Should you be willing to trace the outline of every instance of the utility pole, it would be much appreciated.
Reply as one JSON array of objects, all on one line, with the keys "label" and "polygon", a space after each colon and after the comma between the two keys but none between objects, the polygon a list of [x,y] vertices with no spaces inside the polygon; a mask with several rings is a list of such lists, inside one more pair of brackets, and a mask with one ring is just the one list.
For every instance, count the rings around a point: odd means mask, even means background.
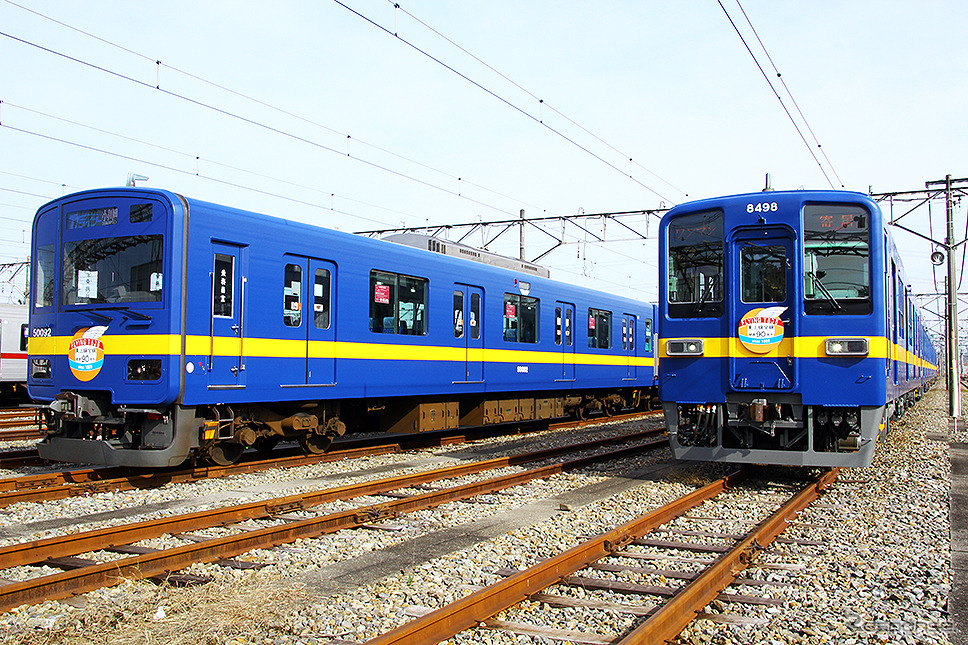
[{"label": "utility pole", "polygon": [[958,419],[961,412],[960,348],[959,337],[957,285],[956,244],[954,232],[952,188],[952,178],[949,173],[943,181],[926,182],[926,188],[943,184],[945,189],[946,209],[946,235],[944,247],[947,255],[947,284],[946,331],[947,359],[948,363],[946,384],[949,392],[949,416]]},{"label": "utility pole", "polygon": [[[915,235],[945,250],[947,262],[945,321],[946,326],[945,341],[946,386],[949,393],[949,416],[956,419],[960,417],[961,411],[960,349],[959,339],[957,265],[956,250],[968,240],[956,240],[954,226],[954,197],[962,198],[968,195],[968,178],[955,179],[949,174],[942,180],[924,182],[926,190],[885,193],[870,195],[877,201],[888,201],[892,210],[890,224]],[[946,236],[943,242],[932,238],[904,225],[900,221],[922,206],[941,196],[943,192],[946,205]],[[901,202],[910,201],[919,203],[899,217],[894,218],[893,209],[895,201]]]},{"label": "utility pole", "polygon": [[519,250],[519,259],[526,262],[525,247],[525,210],[521,208],[520,213]]}]

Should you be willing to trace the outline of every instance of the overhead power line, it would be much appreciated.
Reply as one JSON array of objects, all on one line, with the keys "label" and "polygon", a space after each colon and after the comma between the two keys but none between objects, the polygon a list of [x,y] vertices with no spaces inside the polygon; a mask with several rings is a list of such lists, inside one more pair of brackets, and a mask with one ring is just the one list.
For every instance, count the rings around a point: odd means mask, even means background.
[{"label": "overhead power line", "polygon": [[674,190],[675,190],[688,198],[688,194],[637,161],[621,150],[554,107],[549,103],[479,57],[418,17],[404,8],[394,0],[386,0],[398,11],[404,14],[465,54],[538,102],[545,108],[556,114],[615,152],[627,158],[631,162]]},{"label": "overhead power line", "polygon": [[543,127],[607,166],[623,175],[661,199],[671,203],[675,202],[626,172],[559,130],[545,123],[539,118],[456,69],[452,66],[407,40],[368,17],[338,0],[333,0],[334,2],[378,29],[395,38],[417,52],[458,76],[522,115]]},{"label": "overhead power line", "polygon": [[[750,55],[760,72],[779,102],[784,112],[796,130],[811,156],[824,176],[831,188],[835,188],[834,184],[820,160],[814,151],[813,147],[808,141],[796,119],[787,107],[779,93],[744,36],[723,4],[722,0],[717,0],[719,5]],[[762,48],[766,51],[765,47],[754,29],[754,33]],[[737,4],[745,16],[747,15],[737,0]],[[774,64],[774,69],[780,78],[780,73]],[[747,21],[752,29],[752,24],[747,16]],[[767,56],[772,65],[772,60],[767,51]]]}]

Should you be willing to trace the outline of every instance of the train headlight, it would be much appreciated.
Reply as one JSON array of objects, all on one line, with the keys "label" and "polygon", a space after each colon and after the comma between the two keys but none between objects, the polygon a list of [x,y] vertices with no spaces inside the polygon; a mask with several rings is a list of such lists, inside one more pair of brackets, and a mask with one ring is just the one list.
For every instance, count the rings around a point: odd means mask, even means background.
[{"label": "train headlight", "polygon": [[666,352],[668,356],[701,356],[704,352],[704,341],[701,339],[677,339],[666,341]]},{"label": "train headlight", "polygon": [[51,379],[51,363],[50,359],[31,359],[31,377],[35,379]]},{"label": "train headlight", "polygon": [[828,338],[826,341],[826,354],[830,356],[865,356],[869,354],[869,339],[865,338]]}]

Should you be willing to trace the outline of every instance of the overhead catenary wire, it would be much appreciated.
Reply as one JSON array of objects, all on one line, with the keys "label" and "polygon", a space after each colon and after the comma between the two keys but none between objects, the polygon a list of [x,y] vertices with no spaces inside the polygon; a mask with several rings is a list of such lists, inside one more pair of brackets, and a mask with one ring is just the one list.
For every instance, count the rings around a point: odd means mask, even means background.
[{"label": "overhead catenary wire", "polygon": [[820,151],[826,162],[841,188],[845,186],[835,169],[800,107],[782,76],[773,59],[739,0],[735,0],[760,46],[773,68],[777,78],[783,86],[792,103],[817,147]]},{"label": "overhead catenary wire", "polygon": [[353,8],[338,0],[333,0],[334,2],[378,29],[395,38],[417,52],[468,82],[525,117],[533,121],[602,163],[621,174],[659,198],[672,203],[676,201],[665,196],[596,153],[569,136],[545,123],[539,118],[468,76],[442,60],[407,40]]},{"label": "overhead catenary wire", "polygon": [[723,11],[727,18],[765,80],[779,102],[784,112],[796,130],[798,134],[826,180],[831,188],[835,188],[834,184],[806,138],[798,123],[789,110],[761,64],[754,53],[740,30],[722,2],[722,0],[717,0],[719,5]]},{"label": "overhead catenary wire", "polygon": [[441,169],[357,137],[299,114],[183,69],[172,65],[94,34],[22,5],[12,0],[3,0],[4,2],[68,29],[146,61],[153,63],[159,69],[155,89],[161,90],[160,77],[160,70],[164,68],[258,105],[367,147],[443,176],[497,196],[531,208],[540,208],[526,200],[509,195]]},{"label": "overhead catenary wire", "polygon": [[[393,6],[395,10],[401,12],[462,52],[538,102],[543,107],[553,112],[604,145],[625,158],[663,183],[684,196],[688,197],[687,193],[642,164],[629,155],[565,114],[531,91],[485,61],[426,22],[404,8],[394,0],[386,0]],[[393,35],[397,35],[396,28]]]}]

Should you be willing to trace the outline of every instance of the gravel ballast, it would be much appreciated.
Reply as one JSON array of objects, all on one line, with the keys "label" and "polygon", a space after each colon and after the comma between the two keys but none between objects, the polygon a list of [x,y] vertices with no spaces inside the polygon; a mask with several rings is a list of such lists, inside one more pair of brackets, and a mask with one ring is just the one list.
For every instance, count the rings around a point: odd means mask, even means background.
[{"label": "gravel ballast", "polygon": [[[47,602],[0,614],[0,643],[123,643],[316,645],[363,642],[411,619],[407,607],[437,608],[497,580],[498,568],[523,568],[660,505],[725,472],[721,465],[689,465],[656,471],[670,456],[664,448],[615,465],[573,472],[516,487],[481,504],[456,503],[394,519],[384,529],[347,531],[239,557],[267,565],[256,572],[195,564],[188,572],[215,578],[208,586],[183,589],[137,581],[83,595],[71,603]],[[761,556],[763,562],[783,564],[783,569],[752,568],[750,576],[784,583],[769,594],[783,600],[781,607],[711,607],[709,612],[743,615],[755,624],[727,624],[699,619],[680,636],[679,643],[948,643],[948,598],[950,579],[948,424],[944,391],[936,388],[894,425],[887,442],[879,446],[871,468],[845,469],[837,483],[783,535],[800,539],[800,543],[780,544]],[[0,510],[0,531],[9,542],[24,539],[23,524],[129,508],[165,501],[185,512],[231,494],[241,502],[253,495],[285,495],[284,479],[298,489],[315,477],[338,474],[340,468],[362,469],[363,463],[354,460],[351,466],[329,464],[293,474],[274,472],[210,482],[46,504],[22,505]],[[363,585],[322,593],[313,576],[340,562],[347,567],[355,558],[378,557],[381,551],[420,538],[431,540],[437,531],[451,531],[561,495],[572,494],[631,473],[638,474],[615,493],[564,507],[533,522],[464,548],[400,567],[399,571]],[[578,609],[553,610],[557,628],[617,633],[635,622],[629,616]],[[458,637],[453,642],[502,643],[552,642],[493,631],[476,630]],[[420,459],[448,460],[453,449],[420,452]],[[48,530],[43,535],[95,528],[96,524]],[[655,598],[615,597],[607,600],[648,604]],[[521,613],[545,615],[540,603],[530,603]],[[407,459],[393,456],[366,462],[377,466]],[[790,480],[788,470],[776,477]]]}]

